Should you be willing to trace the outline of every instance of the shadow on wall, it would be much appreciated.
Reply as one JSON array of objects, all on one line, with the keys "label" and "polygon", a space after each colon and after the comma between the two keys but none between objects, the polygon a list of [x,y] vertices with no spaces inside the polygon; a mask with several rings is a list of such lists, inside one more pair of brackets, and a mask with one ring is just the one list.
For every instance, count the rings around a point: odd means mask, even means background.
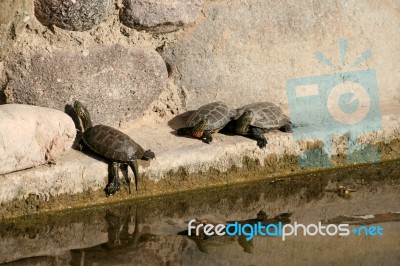
[{"label": "shadow on wall", "polygon": [[6,101],[6,97],[5,92],[4,92],[7,85],[7,80],[3,80],[1,76],[1,73],[0,75],[0,106],[1,104],[5,104],[7,103]]},{"label": "shadow on wall", "polygon": [[196,110],[191,110],[178,115],[168,121],[168,126],[174,130],[175,131],[180,128],[185,127],[186,127],[186,122],[190,115],[194,113],[195,111]]},{"label": "shadow on wall", "polygon": [[75,139],[72,148],[74,149],[78,149],[79,141],[81,140],[82,136],[82,128],[80,122],[80,121],[72,105],[70,104],[66,104],[64,109],[65,113],[71,117],[75,125],[75,127],[77,130],[76,138]]},{"label": "shadow on wall", "polygon": [[6,104],[6,98],[3,90],[0,90],[0,106],[2,104]]}]

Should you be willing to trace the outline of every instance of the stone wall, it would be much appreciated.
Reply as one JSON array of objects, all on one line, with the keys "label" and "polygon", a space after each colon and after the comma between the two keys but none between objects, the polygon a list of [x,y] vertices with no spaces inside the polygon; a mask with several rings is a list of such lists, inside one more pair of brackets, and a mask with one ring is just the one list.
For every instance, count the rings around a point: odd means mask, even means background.
[{"label": "stone wall", "polygon": [[[27,14],[22,19],[18,16],[0,18],[5,38],[2,40],[1,75],[1,103],[22,103],[54,108],[64,111],[65,106],[76,100],[84,102],[91,111],[95,122],[116,125],[123,121],[130,121],[143,116],[143,114],[167,87],[168,72],[164,61],[156,50],[167,42],[175,40],[177,36],[170,34],[157,36],[125,26],[124,24],[132,26],[141,21],[148,27],[156,28],[171,24],[168,19],[176,19],[180,13],[183,18],[173,22],[176,31],[193,21],[200,5],[196,2],[184,8],[176,2],[161,4],[150,0],[148,4],[150,9],[155,8],[153,22],[149,22],[140,18],[130,18],[134,23],[130,25],[126,9],[141,5],[143,1],[126,3],[126,8],[119,2],[107,1],[35,1],[35,5],[29,5],[29,1],[17,1],[20,5],[2,2],[2,10],[19,14]],[[16,27],[23,29],[14,34]]]},{"label": "stone wall", "polygon": [[[287,107],[286,80],[293,78],[326,74],[349,70],[376,69],[381,100],[400,96],[400,65],[396,63],[400,56],[400,30],[395,25],[400,22],[400,4],[395,1],[311,1],[305,0],[297,1],[255,0],[253,1],[213,1],[204,6],[202,21],[176,43],[171,43],[164,51],[163,56],[171,66],[172,76],[179,87],[186,92],[185,102],[189,108],[197,107],[213,99],[228,101],[236,107],[254,101],[266,100],[273,101],[283,107]],[[348,43],[345,66],[340,65],[339,39],[347,39]],[[350,67],[362,53],[368,49],[372,50],[373,56],[365,61],[357,67]],[[338,67],[334,68],[320,63],[315,57],[317,51],[323,53]]]},{"label": "stone wall", "polygon": [[[203,1],[105,0],[78,1],[66,0],[36,0],[33,5],[29,1],[19,0],[15,1],[2,1],[0,21],[1,31],[1,103],[25,103],[64,110],[64,106],[76,99],[84,101],[92,112],[96,122],[116,125],[124,121],[131,121],[143,116],[146,110],[171,117],[186,108],[192,109],[216,99],[231,103],[233,108],[254,101],[266,100],[273,101],[283,108],[287,108],[286,79],[324,74],[347,70],[355,70],[371,68],[376,70],[380,97],[383,102],[388,99],[399,101],[400,69],[398,62],[400,58],[399,5],[397,1],[307,1]],[[338,41],[345,38],[348,42],[345,66],[341,66]],[[314,56],[318,50],[338,67],[334,68],[320,63]],[[367,49],[372,50],[372,56],[356,67],[349,67]]]}]

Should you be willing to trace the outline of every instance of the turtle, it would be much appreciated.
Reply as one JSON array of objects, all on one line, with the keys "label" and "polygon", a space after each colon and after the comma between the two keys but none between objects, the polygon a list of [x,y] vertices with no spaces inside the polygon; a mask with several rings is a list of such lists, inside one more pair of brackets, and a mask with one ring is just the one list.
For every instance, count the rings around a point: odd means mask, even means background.
[{"label": "turtle", "polygon": [[292,132],[292,126],[288,116],[286,116],[278,106],[273,103],[269,102],[257,102],[249,104],[237,109],[237,114],[235,118],[235,133],[242,135],[249,135],[257,141],[257,145],[261,148],[266,147],[267,141],[263,133],[273,129],[277,129],[283,132]]},{"label": "turtle", "polygon": [[177,130],[177,135],[185,135],[189,134],[196,138],[200,138],[207,144],[211,143],[213,139],[211,133],[216,133],[225,126],[235,117],[236,113],[236,109],[230,109],[227,105],[220,101],[216,101],[208,104],[201,107],[190,115],[186,123],[186,127]]},{"label": "turtle", "polygon": [[[137,159],[149,160],[155,158],[155,154],[150,150],[145,150],[137,143],[126,134],[110,126],[100,124],[93,126],[88,110],[80,101],[74,101],[74,109],[82,124],[83,133],[82,138],[80,143],[89,148],[89,149],[107,159],[110,163],[110,167],[112,178],[111,182],[107,185],[105,189],[107,196],[116,193],[120,188],[119,176],[118,172],[119,164],[128,164],[134,173],[136,192],[138,187],[138,181],[139,177]],[[130,180],[128,176],[127,180],[129,193],[131,193],[130,186]]]}]

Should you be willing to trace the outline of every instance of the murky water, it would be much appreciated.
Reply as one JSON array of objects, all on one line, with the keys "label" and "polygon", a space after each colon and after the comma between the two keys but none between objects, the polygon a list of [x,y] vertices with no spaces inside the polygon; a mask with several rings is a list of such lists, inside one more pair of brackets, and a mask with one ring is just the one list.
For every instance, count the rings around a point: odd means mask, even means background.
[{"label": "murky water", "polygon": [[[49,215],[33,216],[1,223],[0,262],[12,265],[231,265],[400,265],[400,160],[379,164],[317,173],[310,175],[293,177],[205,191],[199,191],[175,196],[74,211]],[[238,221],[250,223],[258,223],[257,214],[261,209],[269,215],[262,223],[293,223],[310,224],[349,223],[349,229],[358,228],[362,225],[381,227],[383,236],[367,236],[363,233],[359,235],[352,233],[348,236],[288,236],[283,242],[282,237],[256,236],[250,241],[246,241],[244,236],[207,237],[203,235],[196,238],[185,235],[188,221],[195,218],[212,223],[225,223],[229,221]]]}]

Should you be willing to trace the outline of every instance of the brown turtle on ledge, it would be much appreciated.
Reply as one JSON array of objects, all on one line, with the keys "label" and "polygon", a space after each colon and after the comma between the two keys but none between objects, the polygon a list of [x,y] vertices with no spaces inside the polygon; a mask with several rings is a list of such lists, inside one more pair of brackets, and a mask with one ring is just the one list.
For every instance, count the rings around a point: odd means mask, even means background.
[{"label": "brown turtle on ledge", "polygon": [[235,132],[240,135],[248,135],[256,140],[257,140],[257,144],[260,148],[264,148],[267,144],[267,140],[263,134],[264,133],[270,130],[277,129],[283,132],[292,132],[292,127],[289,118],[285,115],[279,107],[272,103],[268,102],[258,102],[250,104],[237,109],[237,114],[235,118]]},{"label": "brown turtle on ledge", "polygon": [[203,106],[193,113],[187,120],[185,128],[181,128],[177,130],[177,135],[192,135],[193,137],[202,139],[206,143],[211,143],[213,138],[211,134],[217,132],[225,126],[235,117],[237,111],[230,109],[225,103],[218,101]]},{"label": "brown turtle on ledge", "polygon": [[[92,123],[89,112],[83,104],[78,101],[75,101],[74,108],[77,115],[81,121],[83,129],[83,134],[82,138],[84,145],[96,153],[109,160],[112,165],[111,169],[112,173],[112,181],[107,185],[105,190],[107,195],[111,195],[117,192],[120,188],[119,174],[118,173],[119,164],[128,164],[131,168],[134,174],[135,180],[135,186],[137,190],[139,176],[138,169],[137,159],[149,160],[156,157],[151,150],[145,150],[127,135],[120,131],[111,127],[104,125],[99,125],[93,126]],[[130,180],[128,177],[128,189],[130,194]]]}]

